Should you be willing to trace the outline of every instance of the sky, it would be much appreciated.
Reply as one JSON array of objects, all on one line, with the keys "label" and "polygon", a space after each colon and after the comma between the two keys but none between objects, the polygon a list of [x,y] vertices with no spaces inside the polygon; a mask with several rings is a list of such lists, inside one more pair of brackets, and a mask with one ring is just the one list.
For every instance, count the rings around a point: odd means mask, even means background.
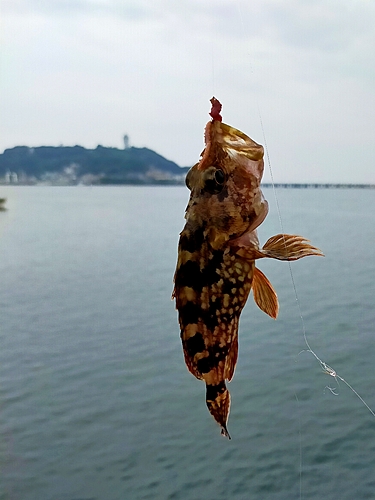
[{"label": "sky", "polygon": [[[274,182],[316,182],[375,183],[375,0],[4,0],[0,1],[0,151],[16,146],[67,145],[123,147],[123,135],[128,134],[132,146],[149,148],[182,166],[190,166],[197,162],[204,146],[203,129],[209,119],[210,99],[214,94],[223,104],[223,121],[243,131],[258,143],[267,145]],[[267,160],[263,181],[270,182],[270,170]]]}]

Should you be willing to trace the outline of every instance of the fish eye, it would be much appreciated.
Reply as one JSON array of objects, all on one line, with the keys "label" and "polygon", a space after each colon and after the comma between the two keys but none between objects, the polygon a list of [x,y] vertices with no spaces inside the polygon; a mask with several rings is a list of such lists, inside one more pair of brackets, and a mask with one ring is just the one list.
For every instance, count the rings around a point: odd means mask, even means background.
[{"label": "fish eye", "polygon": [[222,169],[212,166],[207,169],[204,174],[204,190],[212,194],[216,194],[222,191],[226,178],[224,173]]},{"label": "fish eye", "polygon": [[188,189],[191,190],[191,175],[192,169],[190,169],[186,175],[185,179],[185,183]]},{"label": "fish eye", "polygon": [[220,185],[222,185],[223,184],[225,180],[225,176],[223,171],[221,169],[217,169],[215,172],[214,177],[216,182]]}]

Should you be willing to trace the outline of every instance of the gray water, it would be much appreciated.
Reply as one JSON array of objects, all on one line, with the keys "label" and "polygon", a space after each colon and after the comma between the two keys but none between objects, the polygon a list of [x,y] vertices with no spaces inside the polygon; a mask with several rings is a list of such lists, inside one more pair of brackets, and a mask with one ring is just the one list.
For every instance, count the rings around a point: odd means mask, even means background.
[{"label": "gray water", "polygon": [[[258,264],[277,290],[280,302],[280,316],[275,322],[256,308],[251,296],[241,318],[239,360],[231,386],[232,406],[229,422],[231,442],[220,436],[220,430],[206,409],[204,385],[188,373],[183,360],[174,305],[170,300],[178,237],[189,192],[182,187],[1,187],[0,196],[6,196],[8,211],[0,213],[0,500],[104,500],[179,499],[184,500],[273,499],[375,499],[375,418],[349,388],[324,373],[312,354],[304,351],[303,329],[287,262],[263,261]],[[371,407],[375,409],[375,190],[281,190],[277,191],[284,232],[302,234],[325,252],[326,258],[307,258],[291,264],[308,339],[318,356],[350,383]],[[272,210],[260,229],[261,243],[281,230],[272,190],[264,190]],[[336,388],[335,395],[327,387]]]}]

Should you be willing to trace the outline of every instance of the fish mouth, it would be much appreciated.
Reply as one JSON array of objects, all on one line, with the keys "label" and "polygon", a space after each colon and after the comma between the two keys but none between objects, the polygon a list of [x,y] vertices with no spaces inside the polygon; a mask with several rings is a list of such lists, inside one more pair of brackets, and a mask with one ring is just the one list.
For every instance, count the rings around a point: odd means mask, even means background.
[{"label": "fish mouth", "polygon": [[[222,158],[229,157],[231,161],[240,163],[244,165],[257,163],[263,162],[264,152],[264,148],[238,129],[216,120],[207,123],[205,129],[204,136],[206,145],[198,165],[198,170],[204,170]],[[251,168],[252,172],[255,169]],[[261,175],[263,171],[261,168]]]}]

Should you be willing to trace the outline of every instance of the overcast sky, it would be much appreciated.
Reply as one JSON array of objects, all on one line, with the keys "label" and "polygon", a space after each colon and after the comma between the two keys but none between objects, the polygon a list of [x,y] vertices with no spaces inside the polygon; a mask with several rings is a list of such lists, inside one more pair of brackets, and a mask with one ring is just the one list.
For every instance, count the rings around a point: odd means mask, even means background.
[{"label": "overcast sky", "polygon": [[[82,145],[92,149],[98,145],[123,147],[123,134],[129,134],[131,146],[151,148],[182,166],[190,166],[197,161],[203,148],[203,129],[209,118],[210,99],[214,94],[223,104],[223,120],[263,145],[262,119],[275,182],[375,182],[375,0],[1,0],[0,150],[18,145]],[[271,179],[266,166],[264,180]]]}]

